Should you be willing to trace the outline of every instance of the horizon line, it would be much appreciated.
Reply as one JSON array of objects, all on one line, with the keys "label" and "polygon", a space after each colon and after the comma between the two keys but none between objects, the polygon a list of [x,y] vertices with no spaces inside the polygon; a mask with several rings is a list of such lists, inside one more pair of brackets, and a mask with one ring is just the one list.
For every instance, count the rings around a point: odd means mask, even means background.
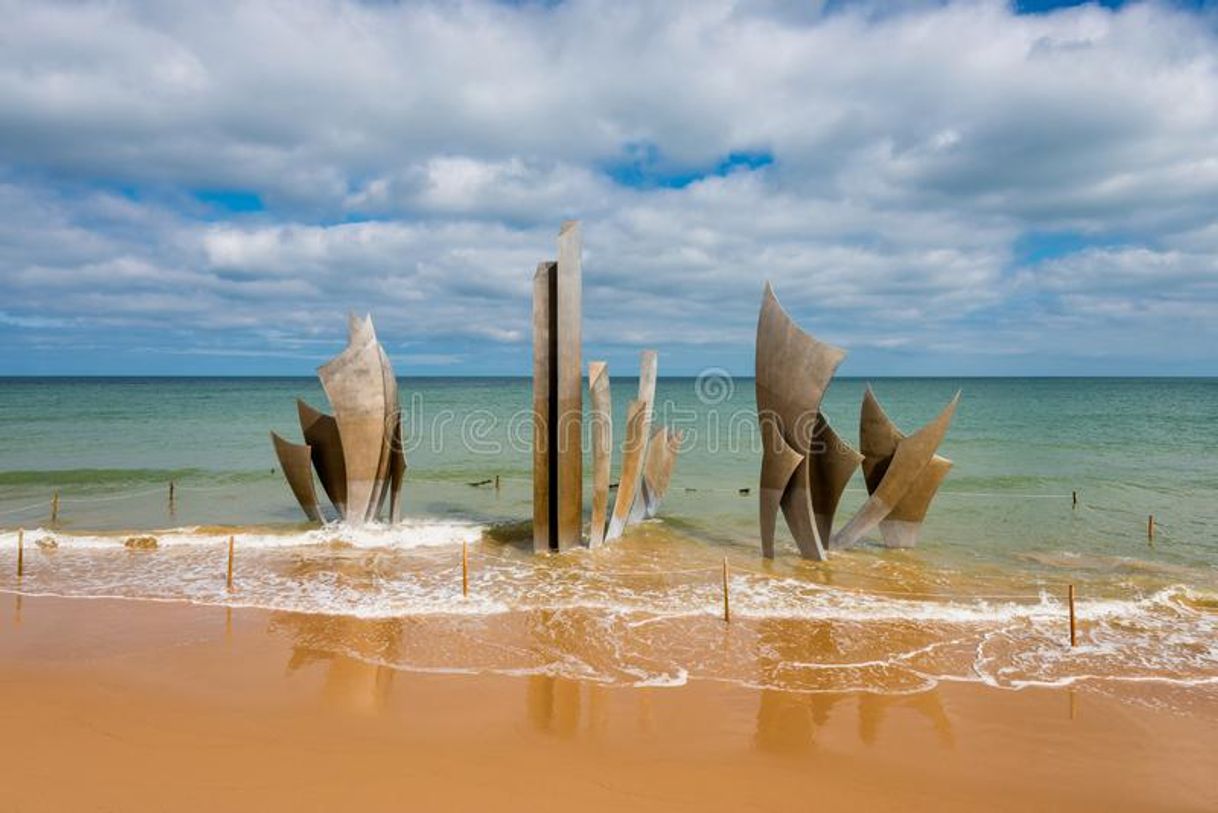
[{"label": "horizon line", "polygon": [[[912,379],[931,380],[952,379],[977,380],[1042,379],[1126,380],[1218,380],[1218,374],[1065,374],[1043,373],[1045,374],[991,375],[965,374],[917,374],[835,375],[833,380],[844,381],[879,379]],[[145,373],[135,374],[117,373],[95,374],[0,374],[0,381],[34,380],[111,379],[178,380],[264,380],[273,379],[296,380],[316,380],[316,374],[169,374]],[[437,379],[532,380],[532,374],[418,374],[412,375],[394,375],[398,379],[416,379],[433,380]],[[656,376],[658,380],[698,380],[704,374],[672,374]],[[755,379],[755,374],[727,376],[734,379]],[[613,378],[638,378],[638,375],[618,375]]]}]

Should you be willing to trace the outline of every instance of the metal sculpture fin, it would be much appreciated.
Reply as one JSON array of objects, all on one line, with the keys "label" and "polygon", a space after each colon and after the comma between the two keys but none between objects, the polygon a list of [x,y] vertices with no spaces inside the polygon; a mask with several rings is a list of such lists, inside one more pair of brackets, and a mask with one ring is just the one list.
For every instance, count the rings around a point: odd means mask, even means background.
[{"label": "metal sculpture fin", "polygon": [[[865,437],[861,443],[864,450],[864,471],[867,478],[870,497],[841,531],[833,537],[832,547],[839,548],[851,547],[883,521],[916,485],[925,482],[921,478],[946,433],[960,398],[959,392],[935,419],[910,436],[899,439],[890,459],[886,462],[867,454],[881,452],[888,447],[891,423],[876,402],[873,408],[868,408],[868,397],[874,402],[874,394],[865,396],[861,430],[864,434],[879,431],[879,439]],[[942,470],[926,498],[926,506],[946,471]],[[882,473],[877,481],[876,475],[882,468]]]},{"label": "metal sculpture fin", "polygon": [[848,445],[832,428],[822,413],[818,418],[813,443],[813,450],[809,457],[809,475],[812,505],[819,538],[826,547],[830,543],[833,521],[841,496],[850,480],[863,459],[863,455]]},{"label": "metal sculpture fin", "polygon": [[311,451],[308,445],[296,444],[289,442],[274,432],[270,432],[272,442],[283,473],[294,495],[308,519],[319,523],[322,519],[314,486],[312,470]]},{"label": "metal sculpture fin", "polygon": [[376,489],[386,431],[385,421],[386,407],[381,351],[371,321],[367,318],[352,326],[349,345],[336,358],[318,368],[323,387],[333,407],[342,445],[347,487],[347,519],[358,523],[364,521],[375,508],[374,498],[379,496]]},{"label": "metal sculpture fin", "polygon": [[657,353],[652,350],[644,350],[641,355],[638,398],[630,402],[627,414],[627,429],[617,493],[606,539],[611,540],[620,536],[629,523],[636,495],[641,483],[643,467],[650,433],[657,372]]},{"label": "metal sculpture fin", "polygon": [[606,361],[590,361],[588,368],[588,376],[591,405],[591,431],[593,466],[593,491],[589,538],[589,547],[599,547],[605,538],[611,468],[612,442],[612,414],[609,377]]},{"label": "metal sculpture fin", "polygon": [[[803,556],[819,560],[825,559],[825,549],[818,529],[813,502],[813,487],[822,466],[814,459],[814,435],[820,419],[819,409],[824,393],[846,353],[840,348],[820,341],[798,327],[777,299],[768,281],[764,287],[756,334],[755,379],[757,409],[764,445],[759,499],[762,550],[767,559],[773,556],[773,535],[777,510],[779,506]],[[828,461],[826,485],[836,482],[838,460]],[[824,488],[823,502],[832,502],[832,488]]]},{"label": "metal sculpture fin", "polygon": [[301,399],[297,399],[298,415],[303,437],[311,449],[312,461],[323,489],[341,519],[346,517],[346,474],[342,445],[337,423],[333,417],[317,410]]},{"label": "metal sculpture fin", "polygon": [[637,493],[631,512],[631,522],[654,517],[657,513],[661,502],[668,489],[680,444],[684,433],[664,427],[657,427],[652,433],[648,445],[643,468],[641,486]]},{"label": "metal sculpture fin", "polygon": [[774,537],[777,515],[783,496],[796,470],[803,462],[804,457],[785,441],[775,419],[763,417],[760,422],[763,451],[759,492],[759,518],[763,556],[774,558]]}]

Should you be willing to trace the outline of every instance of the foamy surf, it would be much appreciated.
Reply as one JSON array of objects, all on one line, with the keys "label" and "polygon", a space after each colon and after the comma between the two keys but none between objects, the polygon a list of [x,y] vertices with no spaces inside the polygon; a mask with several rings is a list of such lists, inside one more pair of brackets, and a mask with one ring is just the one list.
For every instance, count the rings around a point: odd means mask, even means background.
[{"label": "foamy surf", "polygon": [[[139,549],[226,545],[230,535],[242,549],[259,549],[324,546],[345,546],[364,549],[384,548],[401,550],[471,544],[480,539],[486,526],[466,521],[414,519],[393,524],[371,523],[357,527],[335,522],[306,530],[257,530],[194,526],[139,531],[96,533],[74,533],[38,527],[24,531],[24,544],[44,549],[106,549],[135,548]],[[0,532],[0,544],[6,548],[16,548],[17,531]]]},{"label": "foamy surf", "polygon": [[[927,690],[943,680],[978,682],[1006,689],[1136,681],[1212,692],[1218,680],[1218,597],[1181,584],[1138,595],[1081,597],[1077,605],[1081,645],[1069,648],[1066,604],[1055,591],[1032,589],[1015,597],[973,595],[945,579],[934,582],[935,595],[824,585],[815,569],[793,568],[789,574],[750,572],[742,562],[730,578],[733,622],[723,624],[720,565],[685,555],[675,568],[661,552],[624,546],[567,557],[534,557],[530,551],[486,542],[479,524],[414,520],[400,525],[279,531],[237,530],[236,584],[230,593],[223,580],[228,529],[192,527],[146,532],[159,540],[156,549],[126,548],[123,534],[26,533],[25,576],[15,580],[15,533],[0,534],[0,589],[27,595],[176,601],[271,611],[277,628],[301,644],[407,670],[555,675],[615,685],[668,686],[698,679],[799,692],[871,691],[903,693]],[[879,576],[873,563],[843,559],[839,575],[860,571],[864,580]],[[462,594],[460,543],[470,544],[469,596]],[[321,625],[301,618],[329,618]]]}]

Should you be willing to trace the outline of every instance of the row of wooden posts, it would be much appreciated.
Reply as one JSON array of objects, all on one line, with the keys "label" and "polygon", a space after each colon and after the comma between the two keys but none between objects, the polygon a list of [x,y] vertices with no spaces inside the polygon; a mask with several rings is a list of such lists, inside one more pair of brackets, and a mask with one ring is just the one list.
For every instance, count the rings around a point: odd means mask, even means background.
[{"label": "row of wooden posts", "polygon": [[[730,623],[731,615],[729,581],[730,571],[727,556],[722,559],[722,586],[723,608],[722,615],[724,623]],[[1076,646],[1075,585],[1071,583],[1068,587],[1069,628],[1070,647]],[[468,543],[463,541],[461,553],[461,581],[463,598],[469,596],[469,568]],[[226,577],[226,586],[229,591],[233,590],[234,580],[235,537],[230,535],[228,542]],[[19,528],[17,540],[17,576],[20,580],[24,574],[24,531]]]},{"label": "row of wooden posts", "polygon": [[[51,514],[50,519],[53,524],[59,519],[60,494],[57,490],[53,492],[51,503]],[[1149,514],[1147,522],[1147,537],[1149,542],[1154,543],[1156,529],[1155,515]],[[481,486],[493,483],[496,492],[500,491],[500,476],[496,474],[492,481],[491,479],[469,483],[470,486]],[[168,496],[169,508],[172,513],[175,506],[175,481],[170,481],[168,489]],[[1076,509],[1078,505],[1078,491],[1072,491],[1072,508]],[[747,494],[750,489],[740,489],[740,494]]]},{"label": "row of wooden posts", "polygon": [[[729,583],[729,565],[726,556],[722,563],[723,621],[730,623],[731,617]],[[1069,617],[1070,623],[1070,643],[1073,648],[1076,644],[1075,586],[1070,584],[1068,590]],[[468,544],[463,541],[461,559],[462,581],[462,596],[469,597],[469,583]],[[235,538],[231,535],[229,539],[226,578],[227,588],[232,591],[235,550]],[[20,579],[24,575],[23,531],[19,529],[18,536],[17,575]],[[51,522],[58,521],[60,501],[59,491],[55,491],[52,496],[51,505]],[[1154,541],[1156,526],[1154,515],[1150,514],[1147,521],[1147,536],[1150,543]],[[168,496],[170,508],[174,508],[176,485],[172,480],[169,484]],[[1078,492],[1072,491],[1072,508],[1078,508]],[[500,484],[500,479],[497,474],[493,481],[497,491]],[[483,485],[493,482],[488,480],[470,485]]]}]

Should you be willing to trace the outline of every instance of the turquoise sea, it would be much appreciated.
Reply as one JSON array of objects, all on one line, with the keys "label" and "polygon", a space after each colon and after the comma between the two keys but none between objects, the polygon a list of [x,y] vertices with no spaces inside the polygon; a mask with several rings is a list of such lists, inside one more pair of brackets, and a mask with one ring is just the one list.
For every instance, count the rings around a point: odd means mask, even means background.
[{"label": "turquoise sea", "polygon": [[[150,378],[0,379],[0,591],[150,598],[411,620],[448,642],[393,649],[396,667],[469,670],[557,670],[596,680],[665,683],[700,677],[810,690],[849,688],[919,689],[946,677],[1008,686],[1079,681],[1099,686],[1136,678],[1187,692],[1214,691],[1218,672],[1218,379],[835,379],[823,405],[830,422],[847,441],[856,442],[859,403],[868,383],[894,420],[909,433],[934,416],[959,389],[963,400],[941,452],[956,464],[932,508],[916,550],[894,551],[868,545],[819,564],[800,562],[780,520],[778,560],[762,562],[757,537],[756,481],[760,457],[751,381],[712,371],[697,378],[660,378],[655,420],[686,430],[685,443],[659,517],[602,550],[539,558],[527,552],[531,464],[530,379],[400,378],[408,438],[404,522],[398,527],[309,527],[277,470],[268,431],[299,440],[294,398],[329,409],[317,380],[308,378]],[[758,652],[773,649],[774,624],[783,627],[780,649],[830,623],[832,644],[813,647],[833,668],[761,669]],[[722,606],[721,567],[727,558],[734,597],[733,644],[710,655],[699,649]],[[1066,585],[1078,589],[1082,645],[1063,654]],[[637,379],[617,376],[612,381],[616,445]],[[237,590],[227,591],[221,574],[229,535],[235,536],[240,564]],[[462,597],[457,572],[461,542],[471,545],[471,596]],[[838,515],[839,526],[866,496],[858,473]],[[15,578],[17,528],[25,530],[25,574]],[[134,550],[123,543],[135,534],[158,538],[157,550]],[[48,517],[54,492],[59,494],[58,522]]]}]

